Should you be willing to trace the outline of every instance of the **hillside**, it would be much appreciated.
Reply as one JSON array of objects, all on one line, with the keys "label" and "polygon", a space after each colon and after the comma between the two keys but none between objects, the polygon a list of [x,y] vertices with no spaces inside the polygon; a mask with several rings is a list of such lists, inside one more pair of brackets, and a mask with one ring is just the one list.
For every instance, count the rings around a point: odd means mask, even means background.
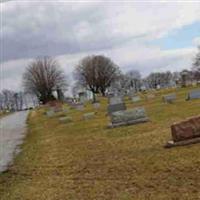
[{"label": "hillside", "polygon": [[[58,122],[58,116],[48,118],[44,113],[46,108],[41,108],[30,113],[28,121],[28,133],[25,141],[22,147],[22,151],[16,158],[14,163],[7,172],[0,174],[0,200],[95,200],[130,200],[134,199],[138,200],[143,199],[200,199],[200,157],[199,150],[200,144],[191,145],[169,149],[162,148],[171,137],[170,125],[186,118],[200,114],[200,100],[185,101],[186,94],[192,88],[172,90],[163,90],[155,93],[155,99],[147,100],[144,94],[140,94],[143,100],[134,104],[126,98],[126,104],[128,108],[144,106],[151,121],[143,124],[108,129],[109,118],[106,114],[107,98],[99,98],[101,104],[101,108],[95,110],[90,102],[84,111],[78,111],[72,108],[67,115],[72,116],[73,122],[65,124]],[[177,92],[177,101],[173,104],[166,104],[162,102],[162,95],[167,94],[172,92]],[[83,113],[96,112],[95,118],[88,120],[83,120]]]}]

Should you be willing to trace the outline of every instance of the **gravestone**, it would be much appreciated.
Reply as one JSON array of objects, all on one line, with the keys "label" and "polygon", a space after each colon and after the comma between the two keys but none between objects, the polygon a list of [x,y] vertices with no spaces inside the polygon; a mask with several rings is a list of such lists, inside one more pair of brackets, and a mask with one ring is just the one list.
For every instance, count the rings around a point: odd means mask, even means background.
[{"label": "gravestone", "polygon": [[46,115],[49,117],[51,117],[55,115],[55,112],[52,110],[50,110],[46,112]]},{"label": "gravestone", "polygon": [[123,103],[123,101],[122,97],[116,96],[118,97],[113,97],[109,98],[109,104],[111,105]]},{"label": "gravestone", "polygon": [[84,109],[84,105],[80,103],[78,103],[73,106],[79,111],[83,111]]},{"label": "gravestone", "polygon": [[141,123],[149,121],[149,119],[146,114],[145,109],[142,107],[138,107],[138,108],[126,110],[123,111],[113,112],[110,117],[111,119],[111,124],[108,126],[111,128],[125,125],[129,125]]},{"label": "gravestone", "polygon": [[85,113],[83,116],[84,119],[86,120],[93,119],[95,115],[95,113],[93,112],[89,112],[91,113]]},{"label": "gravestone", "polygon": [[96,102],[97,103],[93,103],[93,107],[96,109],[100,108],[100,103]]},{"label": "gravestone", "polygon": [[72,121],[72,118],[70,117],[60,117],[59,120],[59,122],[64,123],[68,123]]},{"label": "gravestone", "polygon": [[163,101],[166,103],[173,103],[176,99],[176,94],[173,93],[173,94],[164,95],[163,97]]},{"label": "gravestone", "polygon": [[193,90],[188,93],[188,96],[186,100],[199,99],[200,99],[200,89],[195,89],[197,90]]},{"label": "gravestone", "polygon": [[155,97],[155,95],[153,94],[148,94],[147,97],[147,99],[154,99]]},{"label": "gravestone", "polygon": [[58,106],[54,106],[56,107],[51,107],[51,108],[55,113],[60,112],[62,112],[62,107]]},{"label": "gravestone", "polygon": [[137,102],[141,100],[140,96],[133,96],[132,98],[132,102]]},{"label": "gravestone", "polygon": [[170,148],[168,147],[180,146],[200,142],[200,116],[196,116],[198,117],[193,117],[179,123],[176,123],[171,126],[172,141],[170,141],[164,146]]},{"label": "gravestone", "polygon": [[63,108],[63,112],[66,113],[70,112],[69,111],[69,109],[67,108]]},{"label": "gravestone", "polygon": [[124,110],[126,110],[126,108],[125,104],[122,99],[121,97],[113,97],[109,99],[109,104],[107,110],[109,114],[113,112]]},{"label": "gravestone", "polygon": [[79,95],[80,102],[83,104],[84,103],[87,101],[87,96],[86,92],[80,92]]}]

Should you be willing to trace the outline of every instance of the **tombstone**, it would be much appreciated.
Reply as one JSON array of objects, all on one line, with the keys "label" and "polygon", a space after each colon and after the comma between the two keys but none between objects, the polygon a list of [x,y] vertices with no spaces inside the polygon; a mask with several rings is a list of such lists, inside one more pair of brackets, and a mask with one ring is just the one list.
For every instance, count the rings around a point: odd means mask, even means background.
[{"label": "tombstone", "polygon": [[141,100],[140,96],[133,96],[132,98],[132,102],[139,102]]},{"label": "tombstone", "polygon": [[84,105],[82,104],[78,104],[77,103],[76,108],[78,111],[83,111],[84,109]]},{"label": "tombstone", "polygon": [[188,93],[188,96],[186,100],[199,99],[200,99],[200,89],[195,89],[197,90],[193,90]]},{"label": "tombstone", "polygon": [[153,94],[148,94],[147,97],[147,99],[154,99],[155,97],[155,95]]},{"label": "tombstone", "polygon": [[79,95],[80,102],[83,104],[84,103],[87,101],[87,94],[84,92],[80,92]]},{"label": "tombstone", "polygon": [[95,113],[93,112],[89,112],[91,113],[85,113],[83,116],[84,119],[86,120],[93,119],[95,115]]},{"label": "tombstone", "polygon": [[51,107],[51,111],[52,109],[55,113],[59,112],[62,112],[62,107],[60,106],[53,106],[55,107]]},{"label": "tombstone", "polygon": [[51,117],[55,115],[55,112],[52,110],[50,110],[46,112],[46,115],[49,117]]},{"label": "tombstone", "polygon": [[110,92],[108,93],[107,94],[108,99],[109,98],[114,97],[114,92]]},{"label": "tombstone", "polygon": [[176,94],[174,93],[172,94],[164,95],[163,97],[163,101],[166,103],[170,103],[170,104],[174,102],[176,99]]},{"label": "tombstone", "polygon": [[68,117],[61,117],[59,118],[59,122],[63,123],[67,123],[72,122],[72,118],[67,116]]},{"label": "tombstone", "polygon": [[123,103],[123,101],[122,97],[115,96],[117,97],[113,97],[109,98],[109,104],[111,105]]},{"label": "tombstone", "polygon": [[186,145],[188,144],[192,144],[200,142],[200,116],[195,116],[197,117],[193,117],[179,123],[176,123],[171,126],[172,141],[168,141],[168,142],[165,146],[166,148],[170,148],[170,147]]},{"label": "tombstone", "polygon": [[67,108],[63,108],[63,110],[62,110],[64,113],[68,113],[69,111],[69,109]]},{"label": "tombstone", "polygon": [[126,108],[125,104],[122,99],[121,97],[113,97],[109,99],[109,104],[107,110],[109,114],[113,112],[124,110],[126,110]]},{"label": "tombstone", "polygon": [[96,102],[97,103],[93,103],[93,107],[96,109],[100,108],[100,103]]},{"label": "tombstone", "polygon": [[145,109],[142,107],[138,107],[138,108],[126,110],[124,111],[113,112],[110,117],[111,117],[111,124],[108,126],[111,128],[121,126],[127,125],[131,125],[135,124],[142,123],[149,121],[149,119],[146,114]]}]

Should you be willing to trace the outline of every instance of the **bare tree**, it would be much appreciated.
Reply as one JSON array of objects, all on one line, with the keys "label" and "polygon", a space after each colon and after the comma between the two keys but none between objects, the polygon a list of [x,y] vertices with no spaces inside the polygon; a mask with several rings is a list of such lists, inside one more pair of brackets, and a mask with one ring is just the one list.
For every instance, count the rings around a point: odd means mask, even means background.
[{"label": "bare tree", "polygon": [[165,72],[161,72],[163,73],[159,72],[151,73],[146,79],[148,83],[150,88],[155,88],[155,89],[159,86],[163,88],[164,87],[170,86],[170,82],[172,81],[173,77],[172,73],[169,71]]},{"label": "bare tree", "polygon": [[53,92],[58,90],[62,91],[66,90],[67,86],[66,78],[64,73],[55,59],[48,57],[44,57],[42,58],[38,58],[29,64],[23,76],[23,84],[26,92],[32,93],[36,95],[37,97],[43,104],[51,100],[54,100],[55,98],[53,94]]},{"label": "bare tree", "polygon": [[198,48],[198,53],[196,55],[195,60],[193,64],[193,70],[192,68],[193,72],[193,75],[196,80],[200,80],[200,45]]},{"label": "bare tree", "polygon": [[76,66],[75,73],[74,72],[75,77],[79,82],[79,83],[85,87],[93,93],[94,100],[95,102],[95,94],[100,93],[104,96],[105,94],[106,89],[111,85],[111,83],[117,79],[120,73],[119,67],[115,64],[114,64],[110,58],[100,55],[91,55],[93,56],[88,56],[82,59],[78,65]]},{"label": "bare tree", "polygon": [[128,79],[130,89],[131,88],[132,88],[137,92],[139,91],[141,84],[141,75],[139,71],[137,70],[132,70],[128,72],[127,71],[126,75]]}]

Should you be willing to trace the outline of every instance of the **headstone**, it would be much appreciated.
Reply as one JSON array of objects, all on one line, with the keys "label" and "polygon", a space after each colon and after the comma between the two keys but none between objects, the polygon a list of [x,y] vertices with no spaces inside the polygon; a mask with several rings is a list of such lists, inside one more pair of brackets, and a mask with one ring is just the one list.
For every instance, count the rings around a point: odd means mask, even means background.
[{"label": "headstone", "polygon": [[80,92],[79,94],[79,98],[81,103],[85,103],[87,100],[87,96],[86,92]]},{"label": "headstone", "polygon": [[176,94],[173,93],[173,94],[164,95],[163,97],[163,101],[166,103],[173,103],[176,99]]},{"label": "headstone", "polygon": [[93,112],[89,112],[91,113],[85,113],[83,116],[84,119],[86,120],[93,119],[95,115],[95,113]]},{"label": "headstone", "polygon": [[98,103],[93,103],[93,107],[96,109],[100,108],[100,103],[96,102]]},{"label": "headstone", "polygon": [[77,108],[76,106],[77,110],[82,111],[84,110],[84,105],[77,105]]},{"label": "headstone", "polygon": [[68,123],[72,121],[72,118],[70,117],[60,117],[59,120],[59,122],[64,123]]},{"label": "headstone", "polygon": [[70,112],[69,111],[69,109],[67,108],[63,108],[63,112],[66,113]]},{"label": "headstone", "polygon": [[49,117],[51,117],[55,115],[55,112],[52,110],[50,110],[46,112],[46,115]]},{"label": "headstone", "polygon": [[154,99],[155,97],[155,95],[153,94],[148,94],[147,97],[147,99]]},{"label": "headstone", "polygon": [[198,117],[193,117],[184,121],[180,122],[181,123],[176,123],[171,126],[172,140],[173,141],[169,141],[165,147],[170,147],[183,145],[200,142],[200,116],[196,116]]},{"label": "headstone", "polygon": [[123,103],[122,97],[113,97],[109,98],[109,104],[111,105]]},{"label": "headstone", "polygon": [[200,89],[195,89],[197,90],[193,90],[188,93],[188,96],[186,100],[199,99],[200,99]]},{"label": "headstone", "polygon": [[109,114],[113,112],[124,110],[126,110],[126,108],[125,104],[122,99],[121,97],[113,97],[109,99],[109,104],[107,109]]},{"label": "headstone", "polygon": [[140,96],[133,96],[132,98],[132,102],[137,102],[141,100]]},{"label": "headstone", "polygon": [[51,111],[52,109],[55,113],[59,112],[62,112],[62,107],[60,106],[53,106],[55,107],[51,107]]},{"label": "headstone", "polygon": [[110,117],[111,117],[111,124],[108,126],[112,128],[115,127],[126,125],[136,124],[145,122],[149,121],[149,119],[146,114],[145,109],[142,107],[138,107],[140,108],[131,109],[123,111],[113,112]]}]

